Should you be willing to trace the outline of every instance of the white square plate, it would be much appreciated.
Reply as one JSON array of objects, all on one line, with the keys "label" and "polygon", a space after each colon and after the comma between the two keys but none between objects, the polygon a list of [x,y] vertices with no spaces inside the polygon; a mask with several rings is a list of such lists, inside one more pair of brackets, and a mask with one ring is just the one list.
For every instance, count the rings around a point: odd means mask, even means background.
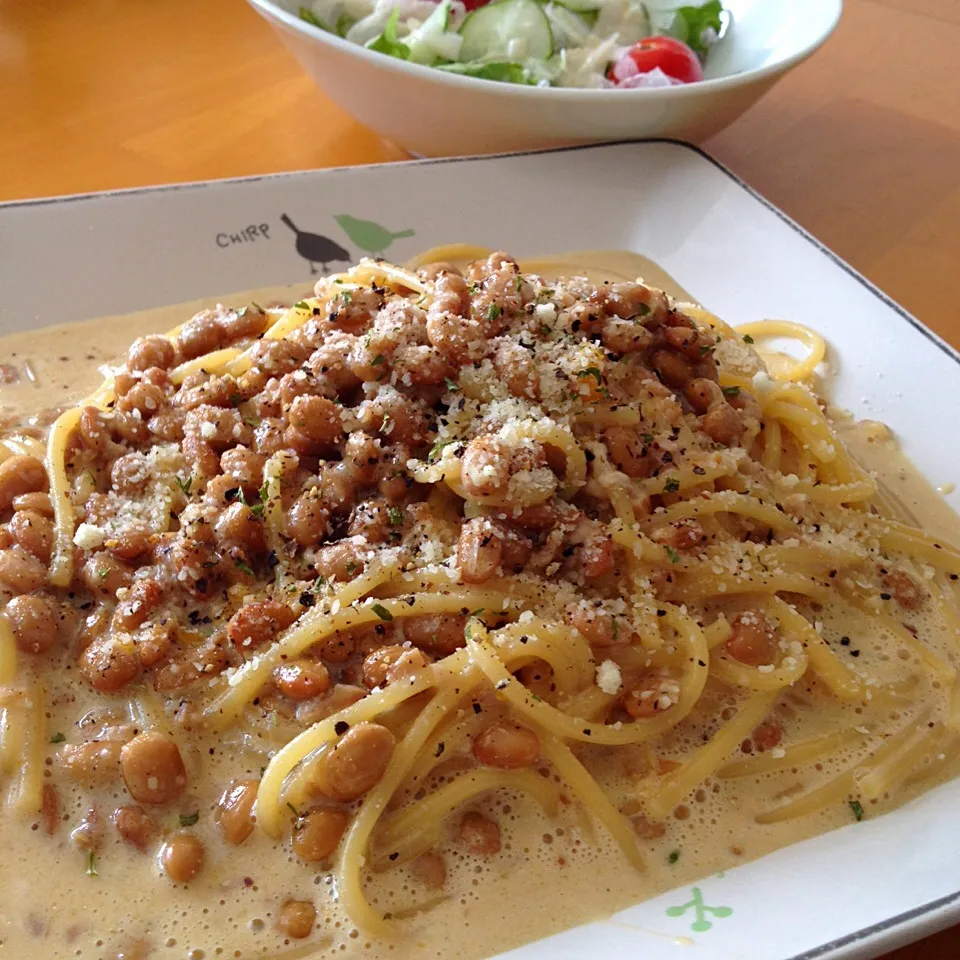
[{"label": "white square plate", "polygon": [[[400,261],[435,244],[463,241],[504,249],[520,257],[574,250],[623,248],[655,259],[700,301],[733,324],[768,317],[792,319],[821,330],[830,340],[834,399],[858,415],[885,420],[899,434],[907,453],[935,485],[960,479],[960,456],[948,426],[960,422],[960,356],[706,154],[683,144],[652,141],[521,155],[332,170],[0,205],[0,332],[131,311],[250,288],[298,282],[310,276],[290,224],[326,239],[323,266],[335,268],[344,260],[379,253]],[[628,909],[609,921],[589,924],[510,953],[517,960],[556,960],[597,956],[651,960],[850,960],[873,956],[960,920],[960,832],[954,814],[960,803],[959,779],[884,817],[849,826]]]}]

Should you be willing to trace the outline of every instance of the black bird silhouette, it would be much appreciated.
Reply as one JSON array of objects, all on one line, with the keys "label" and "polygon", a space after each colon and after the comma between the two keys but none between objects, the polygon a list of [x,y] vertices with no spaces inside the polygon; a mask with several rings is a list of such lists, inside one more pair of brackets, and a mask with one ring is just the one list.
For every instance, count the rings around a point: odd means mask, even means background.
[{"label": "black bird silhouette", "polygon": [[282,222],[290,228],[296,235],[296,250],[298,254],[310,263],[311,274],[318,274],[316,263],[322,264],[324,274],[329,272],[328,266],[329,262],[348,262],[350,258],[350,253],[326,236],[300,231],[285,212],[281,217]]}]

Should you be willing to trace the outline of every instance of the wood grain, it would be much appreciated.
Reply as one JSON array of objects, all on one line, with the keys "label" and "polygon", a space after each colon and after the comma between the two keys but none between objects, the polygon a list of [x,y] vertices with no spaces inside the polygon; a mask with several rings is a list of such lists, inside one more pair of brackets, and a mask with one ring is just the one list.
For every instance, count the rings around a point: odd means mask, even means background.
[{"label": "wood grain", "polygon": [[[4,161],[0,166],[0,199],[7,199],[328,166],[402,159],[405,153],[361,127],[313,86],[260,18],[239,0],[176,0],[134,4],[120,0],[6,0],[0,6],[0,98],[4,121]],[[960,300],[960,272],[952,268],[960,251],[960,174],[960,77],[954,54],[960,46],[960,4],[955,0],[849,0],[841,26],[828,45],[732,127],[706,144],[706,148],[953,344],[960,345],[960,319],[952,305]]]},{"label": "wood grain", "polygon": [[[316,89],[280,45],[265,23],[239,0],[165,0],[141,3],[117,0],[0,0],[0,114],[3,124],[0,200],[320,167],[404,159],[405,153],[360,126]],[[960,229],[960,69],[960,2],[956,0],[848,0],[842,24],[828,45],[733,126],[704,145],[713,154],[954,345],[960,346]],[[960,956],[960,927],[892,953],[886,960],[913,960]]]},{"label": "wood grain", "polygon": [[960,106],[960,75],[955,54],[960,47],[960,4],[954,0],[849,0],[841,24],[829,43],[739,121],[704,145],[709,151],[951,343],[960,347],[960,318],[954,306],[960,299],[960,272],[954,268],[960,253]]}]

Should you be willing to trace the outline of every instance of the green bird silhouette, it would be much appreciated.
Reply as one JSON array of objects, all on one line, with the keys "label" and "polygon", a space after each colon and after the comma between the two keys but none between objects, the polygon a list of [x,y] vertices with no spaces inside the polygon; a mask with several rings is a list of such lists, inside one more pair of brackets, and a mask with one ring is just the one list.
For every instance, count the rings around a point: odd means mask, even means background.
[{"label": "green bird silhouette", "polygon": [[382,256],[395,240],[411,237],[415,234],[415,230],[409,229],[397,232],[392,232],[376,222],[356,218],[345,214],[335,216],[336,220],[355,246],[368,253],[378,256]]}]

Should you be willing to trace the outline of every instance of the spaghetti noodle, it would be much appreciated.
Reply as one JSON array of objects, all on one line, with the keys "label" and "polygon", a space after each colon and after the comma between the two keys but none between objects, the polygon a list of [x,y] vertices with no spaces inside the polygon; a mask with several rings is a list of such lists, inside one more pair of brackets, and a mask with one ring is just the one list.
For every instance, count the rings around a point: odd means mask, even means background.
[{"label": "spaghetti noodle", "polygon": [[[61,413],[48,432],[42,470],[37,470],[38,441],[4,440],[0,500],[6,509],[0,578],[10,600],[0,624],[0,759],[12,810],[46,817],[55,792],[82,797],[108,783],[151,811],[175,808],[209,755],[237,768],[213,806],[227,847],[256,834],[310,863],[332,864],[338,906],[369,935],[390,936],[406,914],[367,894],[377,878],[457,847],[466,857],[490,857],[503,845],[491,796],[566,822],[586,837],[590,821],[642,872],[669,826],[702,797],[751,784],[755,820],[773,825],[849,804],[868,811],[939,770],[958,730],[956,579],[960,552],[885,510],[885,494],[847,448],[810,388],[827,348],[818,333],[780,321],[732,327],[639,281],[604,283],[525,272],[507,254],[490,253],[458,268],[422,258],[410,269],[371,260],[317,283],[316,294],[288,309],[206,310],[167,335],[139,339],[123,365],[86,401]],[[53,777],[44,781],[51,703],[67,703],[79,683],[104,697],[104,709],[75,718],[74,733],[58,736]],[[181,832],[166,836],[160,862],[173,881],[203,883],[192,819],[180,812]],[[804,345],[801,361],[755,350],[786,336]],[[766,789],[767,777],[796,777],[779,798]],[[122,804],[112,816],[123,834],[133,814]]]}]

